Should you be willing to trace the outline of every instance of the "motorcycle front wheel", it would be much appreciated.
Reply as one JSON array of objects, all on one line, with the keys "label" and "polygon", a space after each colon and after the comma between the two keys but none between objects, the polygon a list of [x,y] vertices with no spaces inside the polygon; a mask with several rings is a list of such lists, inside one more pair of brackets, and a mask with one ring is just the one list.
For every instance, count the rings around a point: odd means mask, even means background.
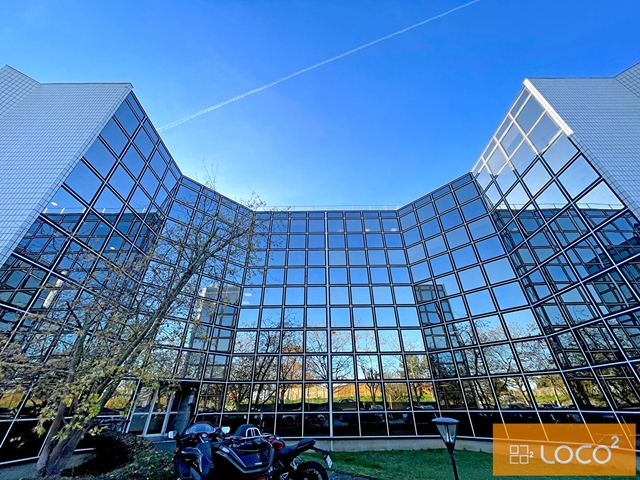
[{"label": "motorcycle front wheel", "polygon": [[322,465],[317,462],[311,461],[307,462],[304,462],[299,465],[298,466],[294,474],[291,478],[294,480],[328,480],[328,474],[326,470]]}]

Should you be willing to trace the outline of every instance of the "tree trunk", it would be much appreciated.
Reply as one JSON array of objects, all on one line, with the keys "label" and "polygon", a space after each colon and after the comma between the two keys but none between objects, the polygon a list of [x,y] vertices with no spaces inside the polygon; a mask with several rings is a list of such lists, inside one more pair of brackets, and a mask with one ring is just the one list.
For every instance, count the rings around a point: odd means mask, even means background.
[{"label": "tree trunk", "polygon": [[67,466],[77,446],[84,436],[86,432],[87,428],[78,428],[72,430],[65,439],[58,440],[46,459],[42,454],[37,464],[44,463],[42,470],[38,470],[37,475],[41,477],[60,475]]},{"label": "tree trunk", "polygon": [[42,477],[46,475],[46,470],[49,460],[51,452],[55,442],[54,438],[60,431],[63,426],[64,421],[65,405],[64,401],[62,399],[59,404],[58,409],[51,425],[47,433],[41,454],[40,455],[36,465],[36,477]]}]

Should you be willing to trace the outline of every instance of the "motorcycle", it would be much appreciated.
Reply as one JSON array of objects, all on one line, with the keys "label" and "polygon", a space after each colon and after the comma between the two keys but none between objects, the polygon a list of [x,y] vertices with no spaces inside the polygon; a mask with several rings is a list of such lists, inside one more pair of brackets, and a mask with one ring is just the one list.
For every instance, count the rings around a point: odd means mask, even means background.
[{"label": "motorcycle", "polygon": [[[331,468],[333,463],[330,456],[330,452],[315,446],[316,440],[312,438],[304,438],[294,445],[287,446],[281,437],[274,435],[265,435],[274,450],[274,456],[272,468],[270,470],[270,478],[274,480],[328,480],[328,475],[327,471],[320,463],[313,461],[303,461],[299,455],[306,451],[312,450],[322,454],[328,467]],[[260,431],[252,425],[248,424],[239,427],[235,434],[236,436],[253,437],[260,435]]]},{"label": "motorcycle", "polygon": [[274,448],[268,440],[261,436],[249,438],[228,435],[229,427],[216,427],[206,422],[200,422],[189,425],[180,435],[176,431],[169,432],[169,438],[176,440],[176,449],[174,455],[174,466],[176,478],[180,480],[212,480],[216,479],[225,480],[229,479],[248,480],[269,480],[274,458]]}]

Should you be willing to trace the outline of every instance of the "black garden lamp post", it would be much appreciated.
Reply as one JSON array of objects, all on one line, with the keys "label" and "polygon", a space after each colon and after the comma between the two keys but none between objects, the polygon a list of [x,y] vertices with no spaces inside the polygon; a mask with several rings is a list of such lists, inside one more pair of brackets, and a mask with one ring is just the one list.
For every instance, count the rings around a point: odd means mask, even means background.
[{"label": "black garden lamp post", "polygon": [[439,433],[449,452],[454,473],[455,480],[459,480],[454,455],[454,451],[459,421],[453,418],[437,417],[432,420],[438,429]]}]

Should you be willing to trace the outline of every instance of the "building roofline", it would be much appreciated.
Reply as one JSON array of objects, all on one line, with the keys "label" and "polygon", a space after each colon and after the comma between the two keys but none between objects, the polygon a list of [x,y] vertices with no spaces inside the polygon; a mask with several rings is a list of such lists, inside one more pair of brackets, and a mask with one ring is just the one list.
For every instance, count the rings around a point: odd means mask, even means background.
[{"label": "building roofline", "polygon": [[624,70],[617,75],[615,76],[617,77],[623,74],[628,71],[640,66],[640,62],[637,62],[637,63]]}]

